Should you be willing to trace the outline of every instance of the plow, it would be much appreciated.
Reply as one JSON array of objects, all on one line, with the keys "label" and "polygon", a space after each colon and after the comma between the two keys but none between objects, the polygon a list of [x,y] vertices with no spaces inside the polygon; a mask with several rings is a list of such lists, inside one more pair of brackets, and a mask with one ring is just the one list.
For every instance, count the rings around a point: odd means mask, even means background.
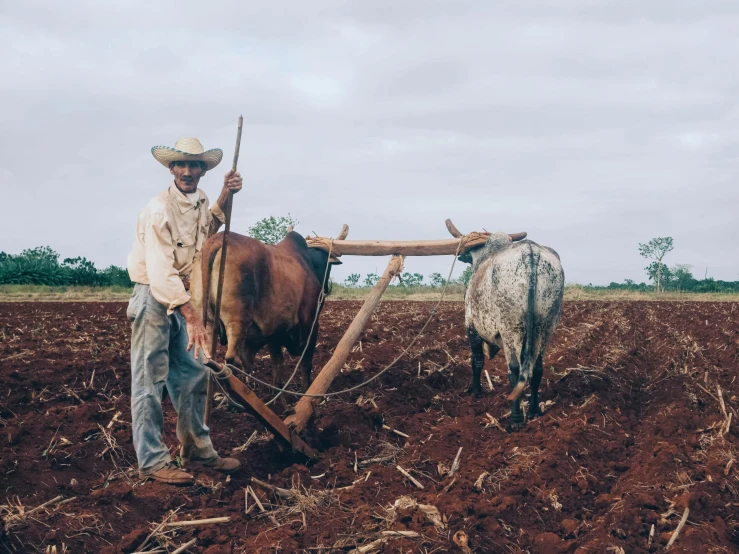
[{"label": "plow", "polygon": [[[315,414],[317,402],[327,394],[333,381],[337,377],[380,302],[384,293],[394,278],[402,272],[405,256],[427,256],[452,255],[456,258],[465,256],[471,249],[484,245],[491,233],[483,232],[461,233],[448,218],[445,224],[453,239],[405,241],[348,240],[348,225],[344,226],[337,238],[315,237],[305,237],[309,247],[323,249],[335,260],[343,255],[366,256],[391,256],[382,275],[366,297],[361,307],[339,341],[332,356],[319,372],[306,392],[302,394],[284,391],[301,397],[294,408],[294,412],[283,421],[258,395],[232,372],[227,364],[220,364],[211,358],[205,363],[212,371],[212,379],[216,379],[227,389],[230,397],[250,413],[270,432],[280,448],[298,452],[310,459],[317,457],[317,452],[299,436]],[[521,241],[528,233],[521,232],[509,235],[512,241]],[[222,287],[222,277],[218,284],[219,293]],[[349,390],[363,386],[367,381]],[[393,362],[383,372],[391,368]],[[215,346],[211,352],[215,355]]]}]

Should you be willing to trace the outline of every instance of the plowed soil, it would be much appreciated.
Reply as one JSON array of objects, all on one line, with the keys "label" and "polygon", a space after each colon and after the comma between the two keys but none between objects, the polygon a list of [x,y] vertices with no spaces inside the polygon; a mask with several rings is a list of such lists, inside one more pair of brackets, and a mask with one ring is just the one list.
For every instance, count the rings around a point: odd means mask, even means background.
[{"label": "plowed soil", "polygon": [[[739,309],[732,303],[624,302],[569,302],[546,358],[541,394],[546,413],[516,433],[507,433],[506,368],[502,355],[486,364],[493,390],[484,378],[484,397],[467,396],[470,373],[461,302],[444,303],[424,335],[394,368],[363,390],[323,402],[305,437],[321,454],[313,464],[281,451],[252,417],[223,401],[211,420],[213,442],[221,454],[240,457],[244,470],[230,478],[194,466],[196,486],[176,487],[137,478],[130,428],[129,330],[122,303],[0,303],[0,516],[0,552],[169,552],[195,538],[188,552],[227,553],[430,552],[633,553],[664,551],[682,518],[688,516],[670,552],[739,552],[739,400]],[[345,388],[372,376],[400,353],[421,328],[433,304],[420,302],[383,302],[333,389]],[[320,369],[361,304],[357,302],[329,302],[322,316],[316,367]],[[190,527],[165,527],[146,540],[156,523],[228,516],[231,522]],[[174,409],[165,401],[165,439],[177,456]],[[267,353],[257,360],[257,373],[264,378],[271,374]],[[245,488],[251,485],[265,511],[245,500]],[[252,476],[284,491],[272,490],[251,481]],[[416,487],[397,467],[405,469],[423,488]],[[254,387],[263,398],[270,397],[266,388]],[[458,453],[458,470],[448,475]],[[30,510],[61,496],[46,508]],[[253,437],[245,450],[233,452]]]}]

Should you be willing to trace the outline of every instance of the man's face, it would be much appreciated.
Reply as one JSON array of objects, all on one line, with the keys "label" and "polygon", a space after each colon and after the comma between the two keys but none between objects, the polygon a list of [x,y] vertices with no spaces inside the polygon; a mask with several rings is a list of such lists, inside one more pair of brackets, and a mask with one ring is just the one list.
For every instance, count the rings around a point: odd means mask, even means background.
[{"label": "man's face", "polygon": [[178,161],[170,163],[170,171],[174,177],[176,187],[185,194],[194,193],[197,189],[200,178],[206,173],[204,162],[194,161]]}]

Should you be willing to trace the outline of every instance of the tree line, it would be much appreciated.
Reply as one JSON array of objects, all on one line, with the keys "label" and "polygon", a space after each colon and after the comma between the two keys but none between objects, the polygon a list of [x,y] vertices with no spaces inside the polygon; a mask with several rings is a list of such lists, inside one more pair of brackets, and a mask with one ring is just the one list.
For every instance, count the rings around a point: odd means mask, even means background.
[{"label": "tree line", "polygon": [[[83,257],[65,258],[60,261],[60,255],[48,245],[25,250],[15,255],[0,252],[0,284],[23,284],[61,286],[117,286],[129,288],[133,286],[126,269],[113,265],[103,269],[96,268],[93,262]],[[699,279],[692,274],[692,265],[678,264],[668,267],[663,261],[666,255],[674,249],[673,237],[658,237],[639,245],[639,254],[651,261],[645,270],[649,283],[625,279],[623,283],[612,282],[607,286],[585,285],[589,288],[638,291],[717,292],[739,292],[739,281],[724,281],[706,277]],[[269,244],[277,243],[284,238],[291,226],[296,226],[299,222],[289,215],[261,219],[247,230],[247,235]],[[421,287],[440,288],[447,284],[446,279],[439,273],[433,273],[427,277],[419,273],[404,272],[396,286],[405,287]],[[342,284],[349,288],[373,287],[379,279],[379,275],[371,272],[363,277],[358,273],[352,273],[345,278]],[[449,281],[449,285],[462,285],[466,287],[472,274],[472,267],[468,265],[459,277]]]},{"label": "tree line", "polygon": [[60,261],[60,255],[50,247],[44,246],[24,250],[19,254],[13,255],[0,251],[0,284],[24,284],[58,286],[108,286],[133,287],[126,269],[112,265],[105,269],[99,269],[95,267],[94,263],[83,257],[65,258]]}]

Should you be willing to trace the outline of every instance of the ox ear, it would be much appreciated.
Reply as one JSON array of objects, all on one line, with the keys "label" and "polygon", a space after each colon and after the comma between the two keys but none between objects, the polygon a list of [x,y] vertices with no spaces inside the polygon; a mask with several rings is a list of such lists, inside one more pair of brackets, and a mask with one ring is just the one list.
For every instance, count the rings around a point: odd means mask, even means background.
[{"label": "ox ear", "polygon": [[334,256],[331,256],[328,261],[329,264],[334,265],[342,265],[343,263],[340,259]]},{"label": "ox ear", "polygon": [[468,252],[461,255],[458,258],[459,261],[465,263],[470,264],[474,263],[470,252],[468,250]]}]

